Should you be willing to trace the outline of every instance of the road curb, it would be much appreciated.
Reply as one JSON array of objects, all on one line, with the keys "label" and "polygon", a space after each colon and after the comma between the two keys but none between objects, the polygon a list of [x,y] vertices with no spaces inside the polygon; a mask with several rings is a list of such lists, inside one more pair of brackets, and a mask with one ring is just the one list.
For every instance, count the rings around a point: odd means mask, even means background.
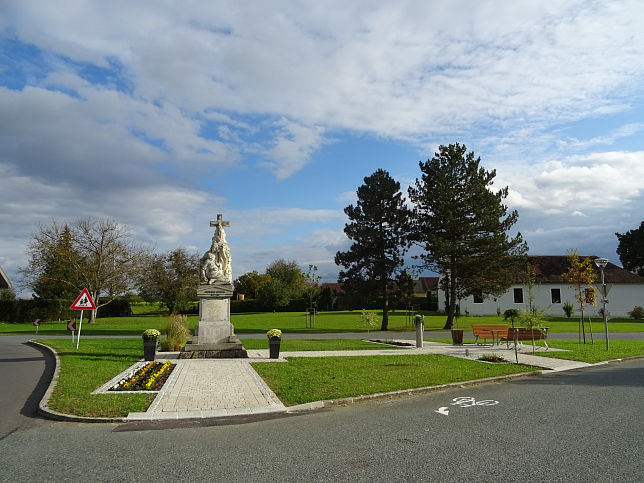
[{"label": "road curb", "polygon": [[450,383],[433,386],[429,386],[365,395],[344,398],[319,401],[288,407],[286,412],[293,413],[306,412],[321,409],[348,405],[358,403],[382,399],[393,399],[402,397],[441,391],[457,388],[462,388],[489,383],[496,383],[519,378],[530,377],[551,373],[551,370],[539,370],[530,372],[512,374],[474,380]]},{"label": "road curb", "polygon": [[126,422],[127,418],[105,418],[76,416],[58,412],[49,408],[48,404],[58,380],[60,369],[60,361],[57,353],[53,348],[30,339],[27,343],[47,350],[55,357],[55,367],[53,376],[43,397],[39,403],[38,412],[40,415],[49,419],[60,421],[72,422],[95,423],[119,423]]},{"label": "road curb", "polygon": [[[466,381],[455,382],[433,386],[429,386],[336,399],[317,401],[287,407],[282,411],[274,411],[258,414],[298,414],[335,407],[346,406],[358,403],[386,399],[392,399],[458,388],[463,388],[490,383],[498,383],[515,379],[552,374],[559,374],[563,372],[581,370],[592,367],[640,359],[644,359],[644,355],[614,359],[593,363],[587,366],[561,370],[544,369],[533,371]],[[27,343],[47,350],[55,357],[55,367],[54,374],[44,395],[39,404],[38,413],[46,418],[59,421],[89,423],[129,423],[133,421],[126,417],[118,418],[83,417],[58,412],[49,408],[48,404],[56,385],[60,370],[60,362],[57,352],[49,346],[31,340]],[[242,420],[247,419],[248,414],[241,414],[207,418],[200,419],[224,419],[231,420],[238,418]],[[150,419],[146,422],[156,422],[167,421],[167,419]]]}]

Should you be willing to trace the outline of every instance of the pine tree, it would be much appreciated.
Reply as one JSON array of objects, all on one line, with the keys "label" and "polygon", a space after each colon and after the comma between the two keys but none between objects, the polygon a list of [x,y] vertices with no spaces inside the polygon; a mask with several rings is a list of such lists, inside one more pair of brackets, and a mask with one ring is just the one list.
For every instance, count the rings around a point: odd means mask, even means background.
[{"label": "pine tree", "polygon": [[386,170],[379,169],[370,176],[364,178],[364,184],[357,189],[357,206],[351,205],[347,206],[344,211],[351,221],[345,225],[344,232],[353,243],[347,252],[338,252],[335,257],[335,264],[344,266],[345,270],[340,271],[338,280],[350,287],[357,287],[359,291],[373,295],[379,293],[382,297],[382,317],[381,330],[388,330],[388,308],[391,283],[395,278],[396,273],[403,264],[406,234],[408,228],[409,214],[400,190],[400,183],[394,180]]},{"label": "pine tree", "polygon": [[71,231],[65,224],[60,230],[55,230],[47,237],[42,237],[43,243],[47,248],[37,253],[37,265],[40,269],[37,277],[33,282],[32,287],[35,295],[41,299],[73,301],[83,287],[81,279],[74,270],[74,262],[81,257],[74,247]]},{"label": "pine tree", "polygon": [[515,210],[509,213],[502,201],[509,195],[507,186],[493,193],[490,188],[496,175],[495,170],[487,171],[480,166],[480,158],[475,158],[473,152],[466,153],[466,147],[457,143],[439,147],[433,158],[419,164],[422,175],[409,190],[410,199],[414,203],[412,240],[425,250],[419,257],[422,267],[442,274],[448,300],[446,329],[452,329],[458,299],[477,292],[485,296],[500,295],[511,285],[513,276],[526,262],[521,258],[528,251],[520,233],[511,239],[506,232],[517,222],[518,214]]},{"label": "pine tree", "polygon": [[643,277],[644,275],[644,220],[637,229],[631,230],[623,234],[615,233],[619,241],[617,253],[624,268]]}]

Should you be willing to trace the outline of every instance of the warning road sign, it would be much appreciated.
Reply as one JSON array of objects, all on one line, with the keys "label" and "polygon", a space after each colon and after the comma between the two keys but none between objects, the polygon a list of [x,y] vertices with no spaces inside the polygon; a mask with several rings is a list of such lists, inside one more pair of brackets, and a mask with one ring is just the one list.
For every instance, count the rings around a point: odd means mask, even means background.
[{"label": "warning road sign", "polygon": [[97,309],[87,289],[85,287],[81,293],[70,307],[70,309],[78,310]]},{"label": "warning road sign", "polygon": [[76,321],[74,320],[72,321],[68,321],[67,325],[67,329],[68,331],[72,331],[76,330],[77,326],[76,325]]},{"label": "warning road sign", "polygon": [[37,327],[38,326],[40,325],[41,319],[36,319],[33,321],[33,325]]}]

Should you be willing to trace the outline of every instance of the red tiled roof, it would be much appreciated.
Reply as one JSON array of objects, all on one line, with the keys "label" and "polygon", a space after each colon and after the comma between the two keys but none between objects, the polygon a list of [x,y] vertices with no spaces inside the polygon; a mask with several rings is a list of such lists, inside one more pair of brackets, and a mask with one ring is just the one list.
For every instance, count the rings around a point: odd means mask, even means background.
[{"label": "red tiled roof", "polygon": [[415,281],[415,285],[414,289],[415,293],[425,293],[428,291],[435,291],[438,289],[438,285],[439,277],[419,277],[419,279]]},{"label": "red tiled roof", "polygon": [[343,284],[335,282],[336,283],[330,283],[326,282],[328,283],[322,283],[319,287],[323,290],[326,288],[330,288],[332,292],[338,293],[342,293],[344,292],[343,288]]},{"label": "red tiled roof", "polygon": [[[532,266],[536,276],[536,283],[567,283],[562,279],[561,275],[569,270],[569,263],[568,256],[528,256],[528,261]],[[605,276],[606,283],[644,283],[644,278],[632,273],[627,270],[609,262],[604,270]],[[588,256],[593,260],[599,257],[593,256]],[[595,267],[598,274],[598,283],[599,281],[599,269]],[[581,260],[588,257],[579,255]]]}]

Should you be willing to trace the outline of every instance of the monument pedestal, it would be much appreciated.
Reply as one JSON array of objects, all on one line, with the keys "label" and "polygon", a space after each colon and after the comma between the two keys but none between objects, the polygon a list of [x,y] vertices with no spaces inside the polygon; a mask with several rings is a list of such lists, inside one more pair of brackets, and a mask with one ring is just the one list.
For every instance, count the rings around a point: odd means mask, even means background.
[{"label": "monument pedestal", "polygon": [[203,358],[248,358],[247,353],[234,333],[234,328],[230,321],[230,298],[234,292],[231,283],[216,282],[212,284],[201,284],[198,288],[197,293],[200,298],[199,311],[199,322],[195,330],[195,334],[191,342],[187,343],[179,356],[180,359]]}]

